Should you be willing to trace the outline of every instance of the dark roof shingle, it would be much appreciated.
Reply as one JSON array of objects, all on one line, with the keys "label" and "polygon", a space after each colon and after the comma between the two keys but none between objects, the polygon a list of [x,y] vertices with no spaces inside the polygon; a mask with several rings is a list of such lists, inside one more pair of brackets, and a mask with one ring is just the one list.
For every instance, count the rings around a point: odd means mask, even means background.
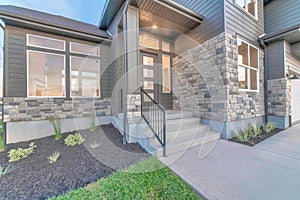
[{"label": "dark roof shingle", "polygon": [[68,18],[62,16],[49,14],[44,12],[33,10],[25,8],[8,5],[0,5],[0,15],[15,17],[26,20],[43,24],[54,26],[65,29],[91,34],[98,36],[107,38],[109,37],[108,33],[104,31],[99,29],[98,26],[82,22]]}]

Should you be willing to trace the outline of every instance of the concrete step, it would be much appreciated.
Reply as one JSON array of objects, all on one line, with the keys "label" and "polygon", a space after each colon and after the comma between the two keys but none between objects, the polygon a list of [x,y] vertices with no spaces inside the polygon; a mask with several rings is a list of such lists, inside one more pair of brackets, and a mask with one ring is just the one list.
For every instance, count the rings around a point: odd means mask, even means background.
[{"label": "concrete step", "polygon": [[190,118],[194,117],[194,114],[192,112],[184,111],[168,110],[166,112],[166,120],[179,119],[186,118]]},{"label": "concrete step", "polygon": [[199,126],[200,120],[199,118],[183,118],[181,119],[177,119],[167,120],[166,124],[166,129],[168,133],[176,131],[181,130],[192,128],[195,128]]},{"label": "concrete step", "polygon": [[[183,152],[190,148],[208,143],[215,141],[219,139],[220,139],[220,134],[215,132],[210,131],[205,137],[196,137],[196,138],[192,140],[188,140],[177,143],[167,144],[166,152],[167,156],[170,155],[180,152]],[[152,147],[156,149],[156,156],[158,157],[162,157],[163,155],[163,149],[161,146],[157,145],[156,145]]]}]

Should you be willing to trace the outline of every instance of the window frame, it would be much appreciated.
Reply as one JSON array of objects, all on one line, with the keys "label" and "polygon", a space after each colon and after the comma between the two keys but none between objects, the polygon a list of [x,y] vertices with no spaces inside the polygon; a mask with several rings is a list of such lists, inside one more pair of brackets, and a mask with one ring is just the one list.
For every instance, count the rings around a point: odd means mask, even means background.
[{"label": "window frame", "polygon": [[[66,91],[67,93],[66,84],[66,55],[64,54],[53,53],[45,51],[41,51],[28,49],[26,50],[27,68],[26,66],[27,74],[27,87],[26,85],[27,93],[27,97],[30,98],[66,98]],[[62,96],[30,96],[29,84],[30,78],[29,79],[30,72],[29,67],[30,69],[29,62],[29,53],[31,52],[41,53],[45,54],[56,55],[63,56],[64,60],[64,78],[65,82],[64,89],[64,95]]]},{"label": "window frame", "polygon": [[[54,38],[42,36],[29,33],[27,33],[26,36],[26,46],[31,47],[42,48],[40,49],[51,50],[65,52],[66,52],[66,41],[64,40],[62,40]],[[50,40],[59,41],[64,43],[64,47],[62,51],[62,49],[54,48],[47,47],[36,45],[29,44],[29,37],[32,36],[36,37]]]},{"label": "window frame", "polygon": [[[247,56],[248,65],[243,64],[242,62],[241,65],[237,59],[238,69],[239,67],[243,67],[246,69],[247,73],[247,89],[244,89],[239,87],[239,91],[252,92],[256,92],[258,93],[260,88],[259,87],[260,78],[259,80],[260,68],[260,52],[259,48],[242,39],[238,38],[237,41],[237,51],[238,49],[238,45],[239,41],[244,43],[247,44],[248,49]],[[250,47],[252,47],[257,50],[257,68],[251,67],[250,64]],[[255,70],[256,72],[256,79],[257,89],[255,90],[251,89],[251,70]],[[239,77],[239,73],[238,71],[238,75]],[[239,84],[239,79],[238,82]],[[239,56],[239,53],[238,54]]]},{"label": "window frame", "polygon": [[[74,55],[69,55],[69,81],[70,87],[69,85],[70,98],[74,98],[81,99],[79,98],[92,99],[100,99],[102,95],[101,92],[102,92],[101,87],[101,61],[99,57],[99,59],[88,57],[82,57]],[[100,72],[99,77],[100,75],[99,82],[99,96],[92,97],[90,96],[72,96],[72,57],[83,59],[87,59],[99,61],[99,74]]]},{"label": "window frame", "polygon": [[[100,52],[101,54],[100,49],[100,47],[99,46],[95,46],[81,43],[70,41],[69,44],[69,49],[70,53],[78,54],[86,56],[99,57],[100,57]],[[98,48],[99,52],[99,55],[89,54],[81,52],[73,51],[72,48],[72,44],[80,45],[81,46],[85,46],[89,47]]]},{"label": "window frame", "polygon": [[253,16],[248,10],[248,7],[247,0],[244,0],[244,4],[245,8],[239,5],[240,4],[236,1],[238,0],[234,0],[234,4],[244,11],[245,12],[254,19],[258,21],[258,0],[256,0],[255,7],[255,14],[257,15]]}]

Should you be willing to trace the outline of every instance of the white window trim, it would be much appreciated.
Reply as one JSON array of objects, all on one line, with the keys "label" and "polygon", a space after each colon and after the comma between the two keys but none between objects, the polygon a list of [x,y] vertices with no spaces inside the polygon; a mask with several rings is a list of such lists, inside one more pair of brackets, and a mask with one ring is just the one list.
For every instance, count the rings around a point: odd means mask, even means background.
[{"label": "white window trim", "polygon": [[[41,36],[32,34],[26,34],[26,45],[31,47],[35,47],[45,49],[51,50],[62,51],[62,52],[66,51],[66,42],[63,40],[61,40],[53,38]],[[63,50],[61,49],[47,47],[36,45],[29,44],[29,37],[32,36],[37,37],[50,40],[60,41],[58,42],[63,42],[64,44],[64,46]]]},{"label": "white window trim", "polygon": [[[242,89],[244,88],[239,88],[239,91],[252,92],[260,93],[259,92],[259,84],[260,80],[259,76],[260,72],[259,67],[260,69],[260,52],[259,48],[258,48],[243,40],[239,38],[237,39],[238,43],[239,41],[244,43],[248,45],[248,63],[249,65],[239,64],[238,62],[238,67],[241,66],[241,67],[245,67],[247,71],[247,83],[248,89]],[[256,49],[257,49],[258,55],[257,61],[258,63],[258,68],[254,68],[250,66],[250,50],[250,46]],[[251,88],[251,84],[250,75],[251,75],[250,71],[251,69],[257,71],[257,90],[253,90],[248,88]]]},{"label": "white window trim", "polygon": [[[27,58],[27,97],[30,98],[66,98],[66,56],[64,54],[60,54],[52,53],[41,51],[27,50],[27,56],[26,54]],[[46,54],[55,55],[63,56],[64,58],[64,78],[65,82],[64,91],[64,95],[62,96],[30,96],[29,87],[29,53],[31,52],[42,53]]]},{"label": "white window trim", "polygon": [[[81,99],[79,98],[92,99],[97,99],[101,98],[101,68],[100,59],[91,58],[87,58],[75,56],[70,56],[70,71],[69,75],[70,79],[69,77],[70,86],[69,91],[70,89],[70,97],[72,98],[76,98]],[[98,64],[99,68],[100,75],[99,82],[99,96],[92,97],[88,96],[72,96],[72,84],[71,86],[72,82],[72,57],[77,58],[83,59],[87,59],[99,61],[99,66]]]},{"label": "white window trim", "polygon": [[250,13],[248,12],[247,7],[248,9],[248,4],[245,2],[248,0],[244,0],[245,8],[241,7],[236,1],[236,0],[234,2],[235,6],[236,5],[251,17],[254,19],[258,21],[258,0],[256,0],[255,7],[255,13],[256,15],[254,16]]},{"label": "white window trim", "polygon": [[[100,57],[100,47],[91,45],[88,45],[80,43],[74,42],[70,42],[70,53],[74,53],[84,55],[98,57]],[[99,55],[90,54],[81,52],[73,51],[72,48],[72,44],[76,44],[76,45],[88,47],[97,48],[99,52]]]},{"label": "white window trim", "polygon": [[[168,91],[164,91],[164,85],[161,86],[163,86],[162,93],[168,94],[171,93],[171,65],[172,67],[171,62],[171,56],[167,54],[162,54],[162,58],[164,56],[168,56],[169,58],[169,65],[168,70],[169,68],[168,72],[169,70],[169,84],[168,89],[169,89]],[[163,67],[165,66],[162,66],[162,78],[164,81],[164,71]]]}]

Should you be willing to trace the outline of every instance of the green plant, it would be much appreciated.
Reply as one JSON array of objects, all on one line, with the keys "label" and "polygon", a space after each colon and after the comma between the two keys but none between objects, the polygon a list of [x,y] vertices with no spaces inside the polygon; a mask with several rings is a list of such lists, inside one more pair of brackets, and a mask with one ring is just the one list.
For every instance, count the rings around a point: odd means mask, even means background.
[{"label": "green plant", "polygon": [[0,152],[3,152],[5,149],[5,145],[3,137],[3,127],[2,129],[3,123],[1,119],[0,121]]},{"label": "green plant", "polygon": [[236,138],[241,142],[245,142],[249,141],[251,132],[250,129],[244,129],[246,130],[240,129],[242,130],[238,130],[236,133]]},{"label": "green plant", "polygon": [[81,135],[82,134],[80,134],[76,132],[75,134],[68,135],[65,139],[65,141],[64,139],[66,145],[69,146],[73,146],[82,144],[85,140]]},{"label": "green plant", "polygon": [[1,165],[0,166],[0,178],[5,175],[12,171],[12,169],[9,164],[6,168]]},{"label": "green plant", "polygon": [[48,157],[49,162],[52,164],[56,162],[60,156],[60,153],[58,152],[54,152],[53,154]]},{"label": "green plant", "polygon": [[264,124],[263,129],[264,132],[269,133],[275,129],[276,127],[277,126],[273,123],[267,122],[269,123]]},{"label": "green plant", "polygon": [[100,147],[101,144],[96,142],[92,142],[94,143],[90,144],[90,148],[92,149],[96,149],[96,148]]},{"label": "green plant", "polygon": [[54,130],[55,134],[55,140],[60,140],[62,138],[61,125],[61,120],[59,119],[51,119],[49,120]]},{"label": "green plant", "polygon": [[90,131],[93,132],[96,130],[96,126],[95,121],[96,117],[95,116],[95,111],[92,111],[91,114],[91,122]]},{"label": "green plant", "polygon": [[254,138],[258,136],[261,132],[261,124],[257,123],[254,123],[249,127],[250,131],[249,129],[250,134],[251,135],[249,136]]},{"label": "green plant", "polygon": [[34,153],[34,148],[35,150],[36,146],[33,141],[31,144],[30,142],[29,148],[23,149],[25,148],[12,149],[8,152],[9,162],[15,162],[21,159],[23,159],[27,157],[31,154]]}]

